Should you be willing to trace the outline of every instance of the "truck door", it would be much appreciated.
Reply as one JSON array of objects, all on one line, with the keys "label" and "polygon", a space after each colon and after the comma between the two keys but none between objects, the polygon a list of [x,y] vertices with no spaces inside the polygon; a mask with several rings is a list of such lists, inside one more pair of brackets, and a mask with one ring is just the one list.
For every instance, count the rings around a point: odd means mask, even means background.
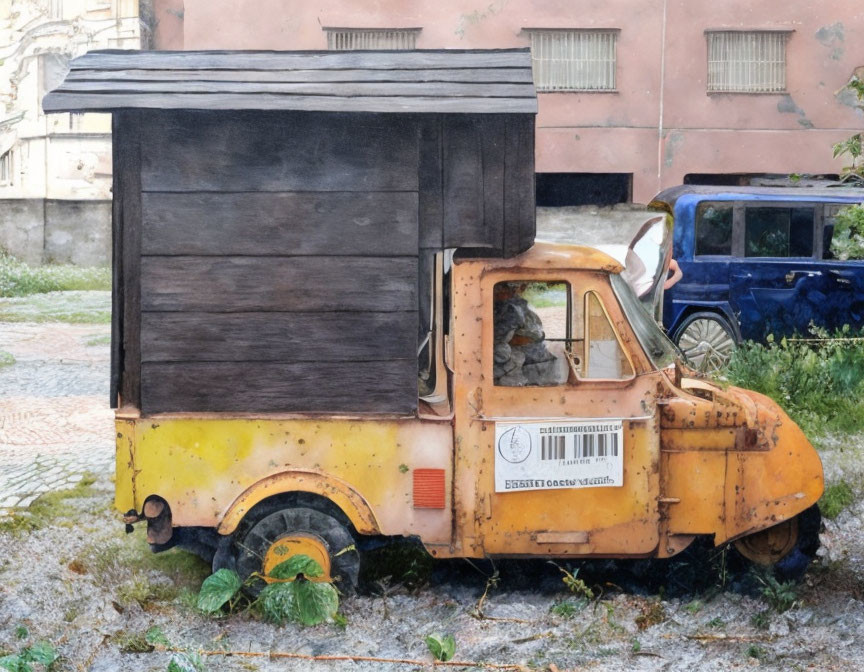
[{"label": "truck door", "polygon": [[817,208],[812,204],[775,204],[760,202],[747,204],[744,208],[742,238],[739,243],[740,256],[730,273],[730,300],[739,317],[743,337],[761,340],[770,333],[778,337],[796,332],[806,334],[810,322],[822,323],[827,280],[813,259],[816,236],[815,217]]},{"label": "truck door", "polygon": [[467,392],[468,422],[457,421],[457,439],[467,460],[457,460],[457,479],[462,485],[474,481],[476,541],[485,554],[612,555],[649,555],[658,544],[659,446],[651,381],[643,361],[631,352],[635,339],[627,327],[605,273],[536,271],[523,276],[498,271],[484,276],[481,283],[483,314],[480,359],[481,383]]}]

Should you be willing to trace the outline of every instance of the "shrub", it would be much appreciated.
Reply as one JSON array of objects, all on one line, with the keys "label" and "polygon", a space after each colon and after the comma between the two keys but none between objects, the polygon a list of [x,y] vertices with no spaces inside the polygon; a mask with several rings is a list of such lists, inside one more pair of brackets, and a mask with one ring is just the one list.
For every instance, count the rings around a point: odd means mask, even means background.
[{"label": "shrub", "polygon": [[61,265],[31,266],[0,250],[0,297],[17,297],[54,291],[85,290],[108,290],[111,286],[111,270],[107,267],[82,267],[66,264]]},{"label": "shrub", "polygon": [[813,341],[791,340],[770,341],[766,344],[746,343],[733,354],[726,373],[728,380],[733,384],[765,394],[779,403],[806,432],[817,435],[832,431],[853,432],[864,429],[864,337],[845,326],[830,336],[824,330],[812,329]]}]

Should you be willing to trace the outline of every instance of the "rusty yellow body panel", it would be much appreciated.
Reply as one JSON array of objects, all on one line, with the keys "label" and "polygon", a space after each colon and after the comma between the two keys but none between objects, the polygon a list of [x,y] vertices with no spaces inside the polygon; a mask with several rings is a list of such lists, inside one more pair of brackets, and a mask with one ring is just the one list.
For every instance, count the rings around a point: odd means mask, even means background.
[{"label": "rusty yellow body panel", "polygon": [[[646,354],[608,279],[622,268],[613,258],[591,248],[540,244],[512,259],[466,259],[452,265],[450,323],[446,340],[446,363],[452,375],[452,397],[418,417],[250,416],[223,414],[165,414],[140,418],[136,412],[117,411],[117,509],[141,511],[147,497],[160,496],[170,505],[173,526],[203,526],[230,535],[251,508],[269,497],[288,492],[311,492],[327,498],[342,510],[361,534],[416,535],[437,557],[528,556],[564,556],[667,557],[683,550],[696,535],[712,535],[717,545],[786,521],[814,504],[823,492],[821,460],[800,430],[770,399],[752,392],[682,377],[680,366],[659,370]],[[600,305],[629,368],[621,379],[581,379],[574,367],[567,382],[545,386],[503,386],[493,384],[494,294],[496,282],[569,283],[569,305],[577,306],[589,291]],[[614,486],[495,491],[496,426],[579,421],[620,423],[622,480]]]},{"label": "rusty yellow body panel", "polygon": [[419,534],[429,544],[450,544],[450,510],[413,509],[411,472],[415,467],[444,469],[446,484],[452,480],[452,432],[449,422],[381,418],[317,419],[221,417],[164,415],[117,421],[118,447],[118,482],[132,483],[131,489],[125,484],[122,502],[118,491],[117,508],[141,510],[145,499],[152,494],[164,498],[171,508],[174,526],[201,526],[218,528],[220,533],[229,534],[249,509],[264,498],[285,492],[309,491],[327,497],[344,511],[359,532],[369,534]]}]

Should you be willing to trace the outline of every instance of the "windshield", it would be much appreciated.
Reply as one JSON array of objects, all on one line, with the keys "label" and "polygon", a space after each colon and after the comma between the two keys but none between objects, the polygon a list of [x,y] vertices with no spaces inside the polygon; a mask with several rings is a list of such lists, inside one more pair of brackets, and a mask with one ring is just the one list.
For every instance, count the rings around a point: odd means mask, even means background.
[{"label": "windshield", "polygon": [[617,274],[611,274],[611,283],[616,296],[636,335],[644,351],[658,369],[663,369],[674,363],[678,358],[678,351],[643,305],[635,295],[633,290],[626,280]]}]

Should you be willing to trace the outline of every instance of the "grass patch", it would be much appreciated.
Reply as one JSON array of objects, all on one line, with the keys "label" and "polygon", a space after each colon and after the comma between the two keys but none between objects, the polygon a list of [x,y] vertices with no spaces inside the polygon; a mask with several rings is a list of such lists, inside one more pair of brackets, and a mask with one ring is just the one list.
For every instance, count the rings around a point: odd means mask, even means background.
[{"label": "grass patch", "polygon": [[16,360],[12,354],[6,351],[0,350],[0,367],[8,366],[14,364]]},{"label": "grass patch", "polygon": [[89,347],[94,346],[110,345],[111,341],[111,334],[101,336],[93,337],[86,341],[85,345]]},{"label": "grass patch", "polygon": [[0,250],[0,297],[20,297],[49,292],[77,290],[111,290],[111,267],[82,267],[69,264],[57,265],[31,266]]},{"label": "grass patch", "polygon": [[101,291],[64,291],[9,298],[0,298],[0,321],[41,323],[56,322],[87,324],[105,324],[110,323],[111,314],[110,293]]},{"label": "grass patch", "polygon": [[845,481],[840,481],[826,487],[824,492],[818,503],[821,514],[826,518],[833,519],[837,517],[840,513],[854,502],[854,493],[850,485]]},{"label": "grass patch", "polygon": [[[17,512],[10,517],[0,520],[0,533],[23,534],[55,524],[70,517],[70,511],[66,505],[69,500],[93,497],[96,493],[92,486],[95,482],[95,477],[88,473],[72,488],[45,493],[32,502],[26,510]],[[78,512],[72,512],[73,518]]]},{"label": "grass patch", "polygon": [[824,340],[817,343],[805,343],[782,340],[765,344],[746,343],[735,351],[725,375],[732,384],[757,391],[773,398],[808,435],[819,436],[832,432],[855,433],[864,430],[864,339],[855,340],[861,335],[845,327],[830,338],[823,330],[814,330],[813,336]]}]

